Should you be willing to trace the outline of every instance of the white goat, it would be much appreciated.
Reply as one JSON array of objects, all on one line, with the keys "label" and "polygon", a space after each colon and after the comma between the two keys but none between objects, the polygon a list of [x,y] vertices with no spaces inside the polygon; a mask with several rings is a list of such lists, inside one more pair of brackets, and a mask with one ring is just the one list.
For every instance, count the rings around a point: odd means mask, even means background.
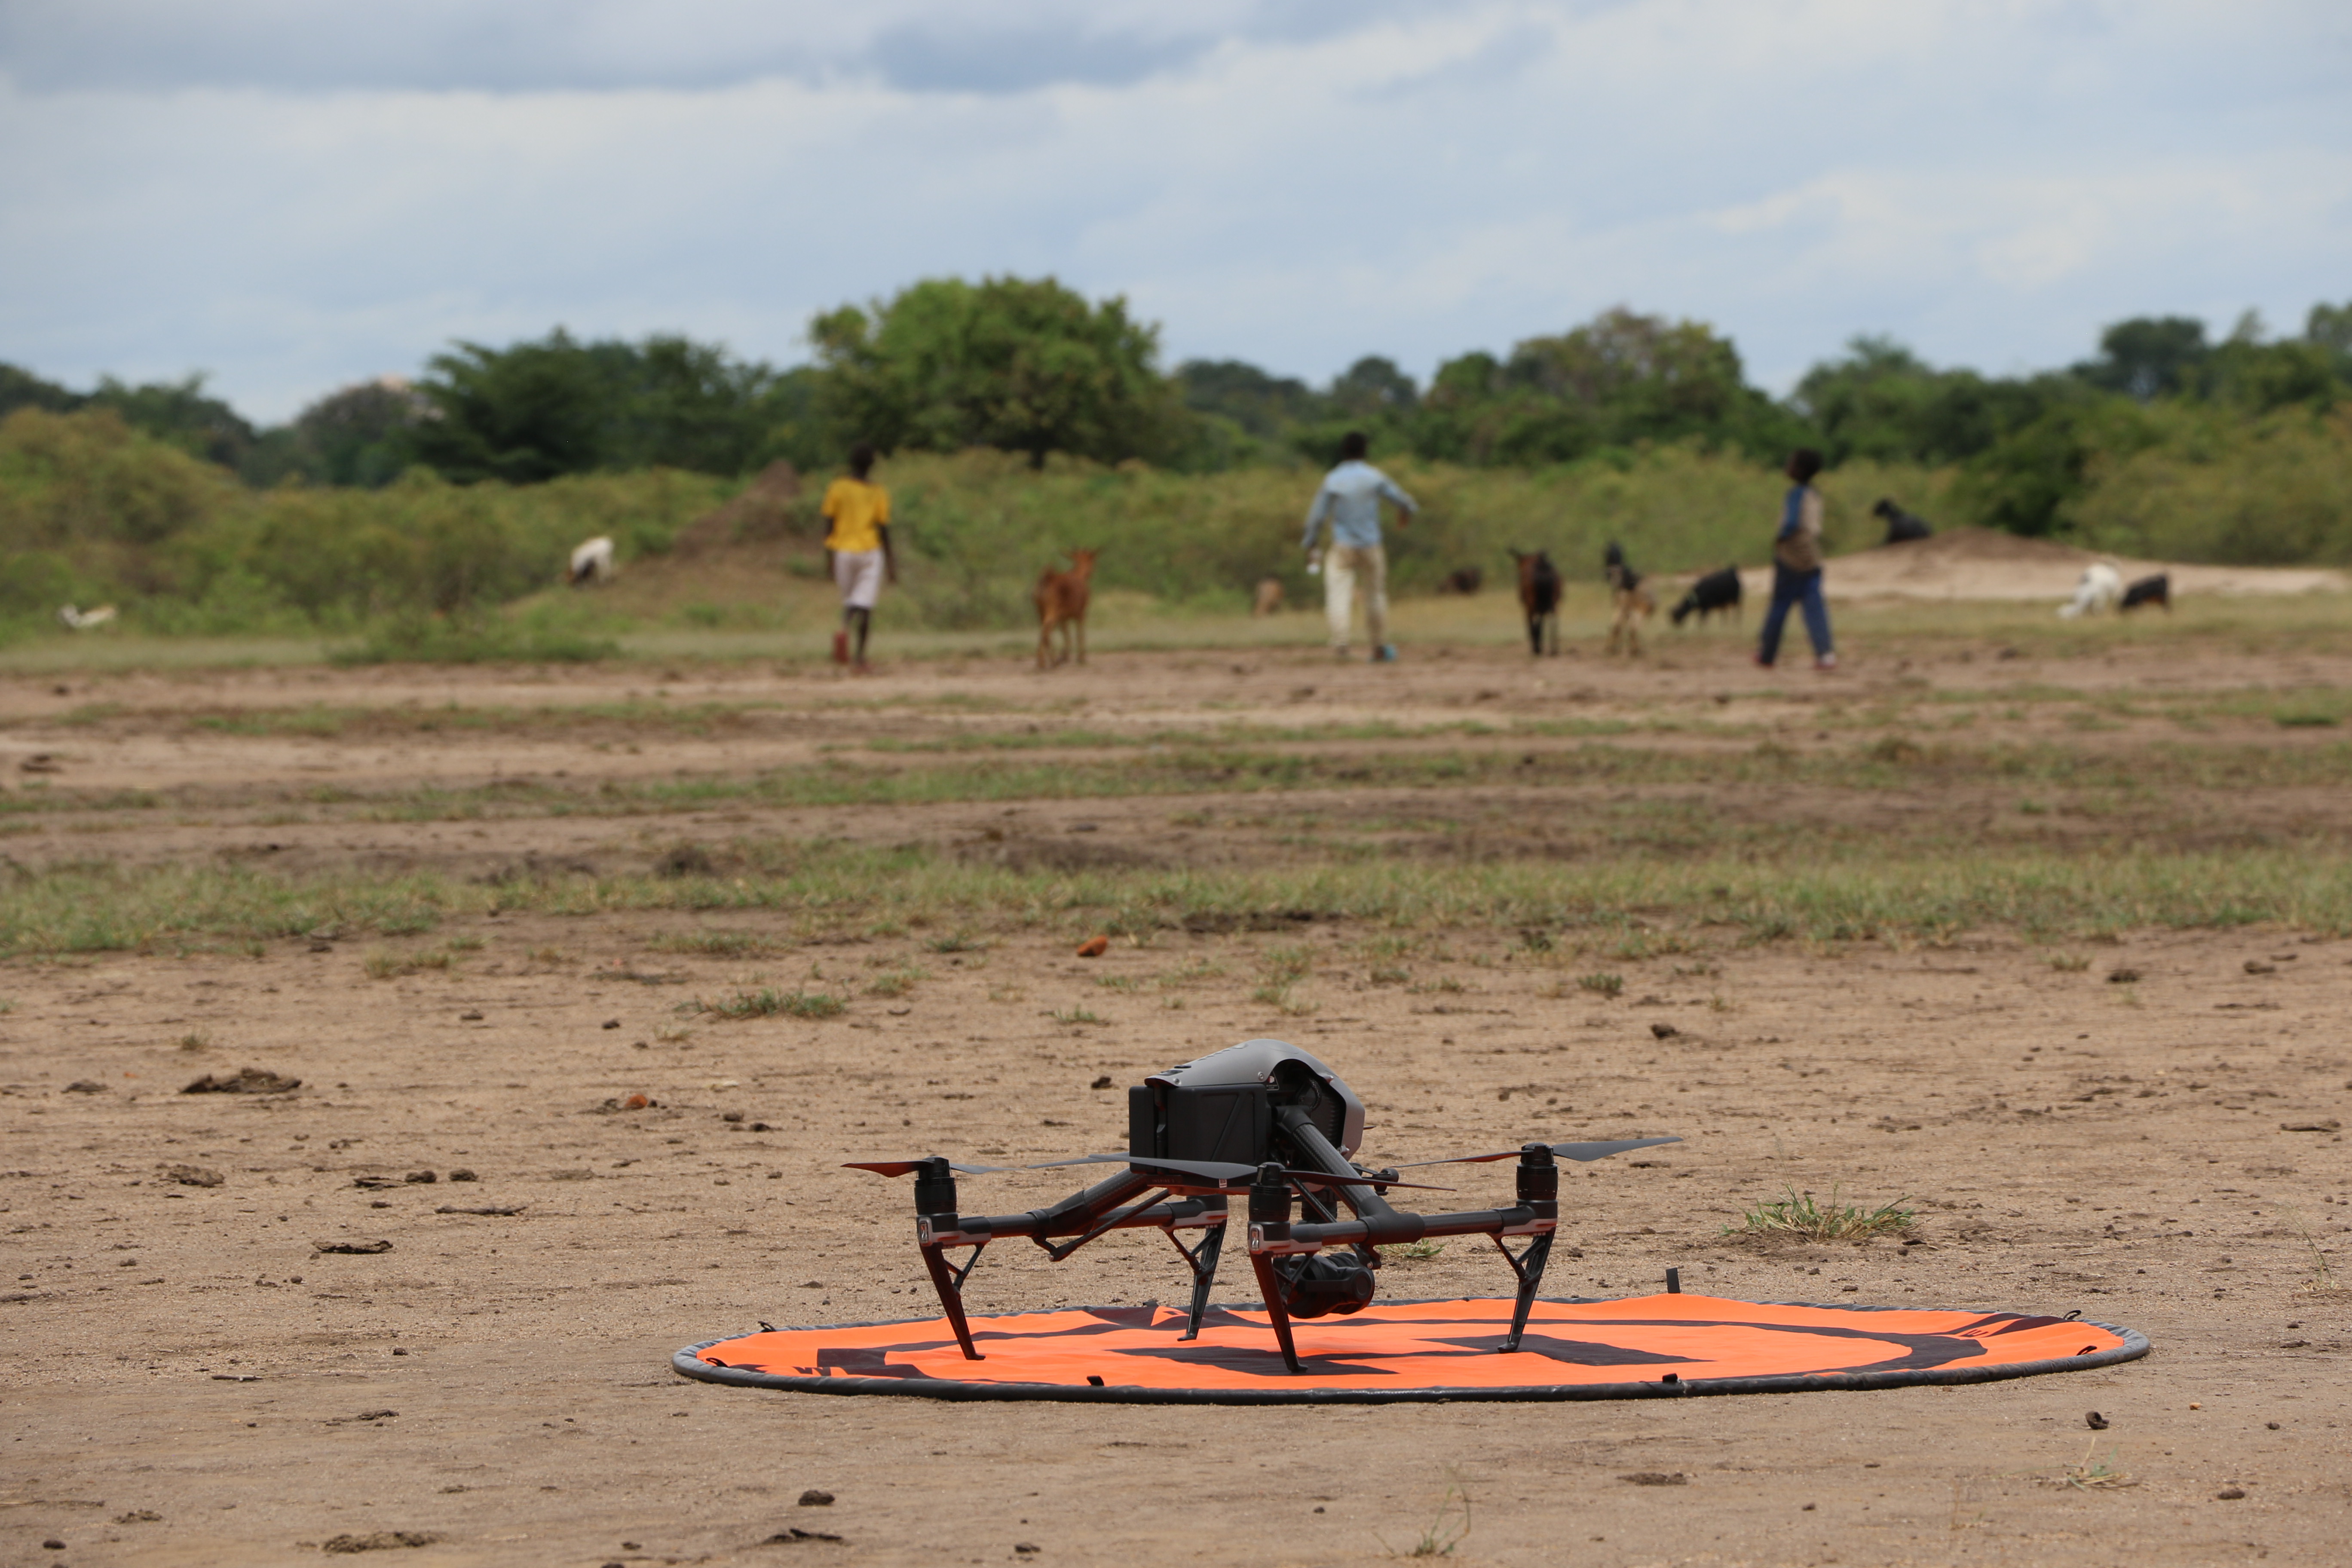
[{"label": "white goat", "polygon": [[2105,562],[2095,562],[2084,570],[2073,598],[2057,611],[2061,617],[2071,619],[2085,615],[2116,610],[2125,591],[2122,574],[2114,564]]},{"label": "white goat", "polygon": [[571,553],[565,581],[573,585],[588,583],[610,582],[616,574],[614,542],[609,537],[599,536],[583,542]]},{"label": "white goat", "polygon": [[58,618],[62,625],[76,631],[94,629],[112,622],[117,617],[117,609],[110,605],[97,606],[83,612],[68,603],[58,610]]}]

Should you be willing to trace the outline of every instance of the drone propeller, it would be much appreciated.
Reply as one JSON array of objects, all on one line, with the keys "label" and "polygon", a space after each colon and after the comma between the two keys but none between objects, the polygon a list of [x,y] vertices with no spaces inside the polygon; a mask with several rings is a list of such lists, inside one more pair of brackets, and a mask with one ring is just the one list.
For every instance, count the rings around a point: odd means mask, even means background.
[{"label": "drone propeller", "polygon": [[[910,1160],[856,1162],[845,1163],[844,1168],[865,1169],[887,1177],[904,1176],[919,1169],[929,1161],[922,1159]],[[992,1173],[1036,1167],[1003,1167],[959,1163],[949,1161],[949,1168],[963,1174]]]},{"label": "drone propeller", "polygon": [[[1556,1157],[1580,1162],[1591,1162],[1629,1151],[1681,1142],[1681,1137],[1668,1137],[1607,1142],[1563,1142],[1548,1145]],[[1406,1163],[1400,1169],[1444,1163],[1496,1162],[1519,1157],[1523,1150],[1515,1148],[1502,1152],[1428,1161]]]},{"label": "drone propeller", "polygon": [[[1048,1168],[1090,1163],[1120,1163],[1146,1170],[1170,1170],[1223,1183],[1255,1177],[1259,1167],[1236,1163],[1200,1161],[1115,1154],[1096,1154],[1054,1163]],[[1309,1184],[1334,1186],[1398,1186],[1419,1190],[1449,1191],[1454,1189],[1405,1182],[1385,1181],[1360,1173],[1344,1176],[1324,1172],[1285,1168],[1281,1173],[1286,1177]]]}]

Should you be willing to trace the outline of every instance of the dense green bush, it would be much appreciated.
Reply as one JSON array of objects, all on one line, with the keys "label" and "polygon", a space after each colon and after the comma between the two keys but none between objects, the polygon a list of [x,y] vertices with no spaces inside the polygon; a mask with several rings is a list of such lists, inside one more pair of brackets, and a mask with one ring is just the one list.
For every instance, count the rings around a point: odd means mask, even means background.
[{"label": "dense green bush", "polygon": [[2322,414],[2289,407],[2251,423],[2195,410],[2176,410],[2167,422],[2168,438],[2094,458],[2084,496],[2069,509],[2068,520],[2084,542],[2143,558],[2258,564],[2352,563],[2352,407]]}]

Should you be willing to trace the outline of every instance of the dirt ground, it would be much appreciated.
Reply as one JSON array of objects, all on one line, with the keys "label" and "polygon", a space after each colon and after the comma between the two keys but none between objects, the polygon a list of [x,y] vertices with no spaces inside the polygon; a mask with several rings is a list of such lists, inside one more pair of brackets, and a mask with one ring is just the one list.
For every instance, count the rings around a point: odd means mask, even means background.
[{"label": "dirt ground", "polygon": [[[278,1563],[363,1544],[410,1563],[1353,1563],[1412,1553],[1454,1488],[1472,1506],[1460,1561],[1595,1564],[2341,1563],[2352,1519],[2352,1294],[2342,1284],[2352,1182],[2339,1128],[2352,1101],[2352,941],[2294,930],[2148,931],[2053,953],[2000,931],[1939,945],[1694,942],[1610,960],[1619,994],[1580,988],[1580,960],[1495,931],[1388,932],[1329,919],[1279,931],[1167,931],[1081,961],[1062,935],[810,934],[769,913],[467,918],[436,931],[447,967],[370,973],[385,943],[337,931],[239,952],[16,958],[0,966],[0,1229],[6,1382],[0,1563]],[[1834,684],[1745,668],[1729,636],[1671,645],[1640,666],[1459,649],[1380,672],[1293,651],[1106,657],[1081,683],[980,658],[913,662],[861,683],[774,667],[110,675],[0,681],[0,757],[25,789],[81,792],[89,805],[13,815],[1,849],[26,869],[99,858],[494,872],[524,858],[641,868],[666,845],[732,834],[995,847],[1067,845],[1179,867],[1315,853],[1285,821],[1362,816],[1391,839],[1469,831],[1517,854],[1529,816],[1570,817],[1640,792],[1581,783],[865,807],[711,806],[469,817],[368,809],[371,794],[534,781],[720,777],[1049,731],[1256,725],[1287,747],[1566,747],[1537,721],[1622,721],[1624,746],[1843,748],[1969,707],[1973,743],[2049,740],[2160,758],[2190,705],[2200,743],[2285,748],[2338,743],[2232,700],[2352,686],[2344,651],[2001,653],[1996,640],[1859,647]],[[1124,1086],[1154,1068],[1268,1033],[1323,1054],[1370,1107],[1365,1155],[1400,1161],[1553,1137],[1680,1134],[1685,1143],[1575,1175],[1553,1292],[1643,1295],[1677,1266],[1687,1289],[1746,1298],[2070,1311],[2147,1332],[2151,1356],[2100,1372],[1960,1388],[1662,1402],[1271,1410],[938,1404],[732,1391],[676,1378],[673,1350],[749,1328],[928,1314],[904,1185],[839,1167],[845,1159],[929,1152],[1040,1160],[1120,1146]],[[979,1309],[1177,1298],[1181,1271],[1160,1237],[1122,1236],[1055,1267],[1033,1250],[993,1249],[971,1284]],[[2064,824],[1916,790],[1775,799],[1691,788],[1690,810],[1790,823],[2000,812],[2004,831],[2066,833]],[[2350,826],[2342,790],[2282,786],[2227,800],[2167,795],[2119,830],[2183,833],[2224,819],[2329,842]],[[1791,1190],[1919,1210],[1908,1237],[1821,1246],[1727,1236],[1745,1209]],[[814,978],[856,994],[839,1017],[721,1019],[694,1001]],[[1463,1243],[1386,1271],[1395,1296],[1500,1293],[1500,1262]],[[1041,1173],[972,1184],[972,1205],[1018,1211],[1067,1190]],[[251,1067],[301,1079],[285,1094],[182,1094],[191,1079]],[[1252,992],[1272,948],[1305,949],[1305,978],[1277,1005]],[[1346,726],[1461,725],[1479,731],[1368,741]],[[161,808],[106,808],[117,790],[158,791]],[[719,929],[745,938],[731,955],[687,940]],[[1043,756],[1131,755],[1079,740]]]}]

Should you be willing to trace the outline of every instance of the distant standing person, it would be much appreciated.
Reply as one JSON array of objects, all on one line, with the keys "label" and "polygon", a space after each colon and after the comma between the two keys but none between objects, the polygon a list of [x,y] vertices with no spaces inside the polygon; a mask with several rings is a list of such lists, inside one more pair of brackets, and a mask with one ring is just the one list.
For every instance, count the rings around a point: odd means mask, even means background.
[{"label": "distant standing person", "polygon": [[890,506],[887,490],[867,479],[877,454],[870,445],[859,442],[848,453],[849,474],[833,480],[820,509],[831,526],[824,542],[829,571],[842,595],[844,626],[834,636],[834,663],[849,666],[856,674],[872,673],[866,656],[871,619],[883,581],[897,584],[896,566],[889,535]]},{"label": "distant standing person", "polygon": [[1754,662],[1767,668],[1775,664],[1785,621],[1791,607],[1801,607],[1817,670],[1827,672],[1837,667],[1822,586],[1823,557],[1821,542],[1824,502],[1811,482],[1823,466],[1821,452],[1801,447],[1791,454],[1785,470],[1792,484],[1786,495],[1775,540],[1773,588]]},{"label": "distant standing person", "polygon": [[1384,551],[1381,539],[1381,503],[1383,497],[1400,508],[1398,527],[1407,526],[1418,509],[1412,497],[1366,460],[1370,443],[1364,434],[1351,431],[1342,437],[1339,463],[1325,478],[1307,515],[1302,546],[1312,560],[1318,533],[1327,517],[1331,524],[1331,543],[1322,562],[1332,648],[1340,658],[1348,658],[1354,592],[1360,578],[1364,587],[1366,626],[1374,662],[1394,662],[1398,652],[1388,640]]}]

